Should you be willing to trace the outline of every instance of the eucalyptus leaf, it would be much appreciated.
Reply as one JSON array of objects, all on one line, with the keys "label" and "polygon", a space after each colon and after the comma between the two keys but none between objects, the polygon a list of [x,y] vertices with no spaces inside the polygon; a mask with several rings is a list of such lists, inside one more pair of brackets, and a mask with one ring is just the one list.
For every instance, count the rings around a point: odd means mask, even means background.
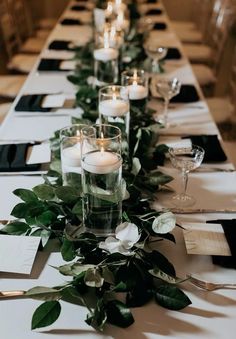
[{"label": "eucalyptus leaf", "polygon": [[53,300],[58,300],[60,299],[62,295],[63,287],[60,289],[51,288],[40,286],[36,286],[38,287],[34,287],[26,292],[25,295],[33,299],[40,300],[46,300],[44,301]]},{"label": "eucalyptus leaf", "polygon": [[56,188],[55,193],[58,198],[64,202],[68,203],[72,203],[77,201],[78,200],[80,196],[78,191],[74,188],[69,186],[61,186]]},{"label": "eucalyptus leaf", "polygon": [[86,272],[84,279],[86,285],[90,287],[101,287],[103,285],[104,279],[101,274],[99,270],[95,268],[89,268]]},{"label": "eucalyptus leaf", "polygon": [[133,160],[132,166],[132,170],[131,173],[135,176],[138,174],[141,169],[141,167],[140,160],[138,158],[134,157]]},{"label": "eucalyptus leaf", "polygon": [[57,301],[47,301],[38,307],[35,311],[33,315],[31,327],[31,329],[34,329],[48,326],[55,322],[58,318],[60,314],[61,310],[61,306],[59,302]]},{"label": "eucalyptus leaf", "polygon": [[191,304],[190,300],[185,293],[175,286],[171,285],[167,284],[169,285],[163,285],[157,288],[156,289],[155,294],[155,298],[157,303],[165,308],[172,310],[180,310]]},{"label": "eucalyptus leaf", "polygon": [[44,212],[35,218],[37,219],[35,220],[38,225],[50,226],[48,225],[50,225],[57,220],[57,215],[49,210]]},{"label": "eucalyptus leaf", "polygon": [[33,188],[33,192],[36,194],[39,199],[44,200],[50,200],[54,199],[55,196],[54,189],[53,187],[45,184],[40,184],[42,185],[38,185]]},{"label": "eucalyptus leaf", "polygon": [[58,269],[61,274],[69,276],[74,276],[78,275],[83,272],[86,272],[87,270],[95,267],[95,265],[88,265],[90,264],[85,265],[80,263],[73,263],[69,264],[66,264],[61,266],[60,265]]},{"label": "eucalyptus leaf", "polygon": [[166,282],[170,284],[177,284],[183,281],[182,279],[177,278],[170,275],[169,275],[161,270],[157,268],[155,268],[150,270],[149,269],[149,273],[153,275],[153,276]]},{"label": "eucalyptus leaf", "polygon": [[27,224],[23,222],[17,221],[13,221],[9,223],[5,226],[5,227],[1,229],[2,232],[13,235],[22,235],[26,233],[27,231],[31,229],[28,224]]},{"label": "eucalyptus leaf", "polygon": [[49,240],[51,235],[51,231],[50,230],[42,229],[40,233],[41,241],[43,247],[45,247],[47,244]]},{"label": "eucalyptus leaf", "polygon": [[24,201],[27,202],[33,202],[38,200],[38,199],[35,193],[30,190],[26,189],[17,189],[13,191],[13,193]]},{"label": "eucalyptus leaf", "polygon": [[76,256],[75,246],[74,243],[66,238],[63,238],[63,242],[60,250],[63,258],[65,261],[69,261],[73,260]]},{"label": "eucalyptus leaf", "polygon": [[11,215],[17,218],[25,218],[27,215],[28,211],[27,204],[25,203],[20,203],[16,205],[15,205],[12,211],[11,210]]},{"label": "eucalyptus leaf", "polygon": [[107,314],[107,318],[108,322],[112,324],[123,328],[126,328],[135,322],[132,314],[130,310],[125,304],[120,301],[116,300],[111,300],[113,301],[108,302],[106,306]]}]

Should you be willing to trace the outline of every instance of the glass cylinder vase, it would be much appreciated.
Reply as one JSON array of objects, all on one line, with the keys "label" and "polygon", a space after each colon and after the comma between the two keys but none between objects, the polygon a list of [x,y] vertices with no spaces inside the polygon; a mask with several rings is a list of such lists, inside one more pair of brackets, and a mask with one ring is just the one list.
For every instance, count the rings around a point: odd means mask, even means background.
[{"label": "glass cylinder vase", "polygon": [[131,110],[132,113],[132,109],[134,106],[134,112],[136,108],[144,112],[146,111],[146,108],[148,96],[148,77],[145,71],[143,70],[136,69],[133,69],[122,72],[121,79],[121,83],[122,85],[127,87],[128,90]]},{"label": "glass cylinder vase", "polygon": [[128,89],[126,87],[117,85],[113,85],[109,86],[103,87],[99,90],[99,120],[101,124],[109,124],[117,127],[121,130],[122,140],[122,157],[124,161],[128,160],[129,148],[128,146],[129,144],[130,114],[129,103]]},{"label": "glass cylinder vase", "polygon": [[82,129],[82,160],[81,164],[82,170],[83,210],[83,220],[85,231],[91,232],[98,236],[106,236],[114,234],[116,226],[121,223],[122,213],[122,168],[121,145],[121,132],[119,128],[109,125],[96,125]]}]

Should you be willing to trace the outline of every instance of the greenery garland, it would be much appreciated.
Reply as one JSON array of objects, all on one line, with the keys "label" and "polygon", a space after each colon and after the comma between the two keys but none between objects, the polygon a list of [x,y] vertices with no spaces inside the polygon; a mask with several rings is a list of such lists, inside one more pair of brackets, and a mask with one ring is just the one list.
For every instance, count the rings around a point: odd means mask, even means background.
[{"label": "greenery garland", "polygon": [[[129,327],[134,321],[130,308],[143,306],[152,299],[165,308],[176,310],[182,309],[191,303],[190,299],[176,286],[183,281],[177,277],[173,265],[156,248],[156,243],[163,240],[175,242],[174,236],[170,233],[175,225],[175,216],[170,212],[161,213],[150,208],[158,190],[173,179],[157,170],[158,160],[161,165],[168,149],[164,144],[156,148],[157,124],[152,118],[152,111],[144,112],[136,108],[131,112],[129,168],[123,171],[123,224],[117,227],[115,237],[110,237],[104,240],[90,233],[83,232],[82,223],[81,175],[75,174],[78,187],[63,186],[60,170],[58,131],[51,140],[53,159],[50,170],[44,177],[45,182],[31,190],[17,189],[13,192],[23,201],[14,207],[11,213],[16,219],[7,224],[0,232],[6,234],[40,236],[42,240],[42,246],[46,247],[50,239],[56,239],[64,260],[70,263],[57,268],[60,273],[72,279],[63,285],[52,287],[35,287],[26,292],[25,296],[45,302],[36,309],[32,319],[32,329],[51,325],[59,316],[61,310],[60,299],[88,307],[89,312],[85,322],[101,331],[107,322],[122,327]],[[78,87],[76,98],[77,105],[85,111],[81,119],[76,119],[72,122],[91,123],[97,118],[97,89],[93,87],[93,70],[91,66],[93,43],[76,50],[76,57],[80,62],[76,73],[67,78]],[[139,61],[143,51],[140,47],[142,38],[132,30],[127,38],[128,42],[122,51],[132,68]],[[125,295],[125,300],[120,300],[120,294]]]}]

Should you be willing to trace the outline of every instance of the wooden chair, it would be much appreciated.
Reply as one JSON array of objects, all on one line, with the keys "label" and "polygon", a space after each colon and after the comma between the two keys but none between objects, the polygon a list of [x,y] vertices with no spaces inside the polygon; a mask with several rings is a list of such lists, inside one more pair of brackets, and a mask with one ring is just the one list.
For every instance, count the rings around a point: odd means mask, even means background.
[{"label": "wooden chair", "polygon": [[220,67],[225,45],[228,38],[234,19],[235,15],[234,8],[228,5],[221,8],[216,21],[215,28],[211,35],[211,46],[204,46],[209,48],[209,56],[208,65],[204,64],[205,63],[192,64],[193,70],[199,83],[202,87],[211,86],[211,87],[215,84]]},{"label": "wooden chair", "polygon": [[0,104],[0,125],[8,113],[12,104],[11,102],[7,103],[4,103]]},{"label": "wooden chair", "polygon": [[[236,123],[236,43],[234,49],[234,50],[232,58],[232,64],[230,70],[230,77],[228,82],[226,91],[226,95],[217,97],[212,97],[207,99],[207,103],[214,119],[217,124],[219,124],[225,121],[229,120],[235,123]],[[235,138],[236,140],[236,136],[235,134]]]},{"label": "wooden chair", "polygon": [[218,16],[222,15],[222,11],[224,11],[224,8],[229,5],[229,0],[215,0],[214,5],[212,9],[211,14],[204,26],[203,30],[203,34],[204,38],[201,44],[189,43],[183,45],[184,51],[186,55],[192,63],[202,63],[211,64],[214,53],[212,49],[212,43],[214,43],[212,37],[215,33],[215,31],[219,29],[219,21]]},{"label": "wooden chair", "polygon": [[7,56],[9,61],[8,60],[7,68],[12,71],[20,73],[29,73],[35,63],[37,59],[37,55],[28,55],[23,53],[19,53],[21,45],[21,41],[16,27],[14,24],[13,18],[8,9],[7,4],[1,1],[0,10],[0,30],[1,35],[4,45]]},{"label": "wooden chair", "polygon": [[[207,25],[213,8],[213,0],[192,0],[192,13],[193,21],[171,21],[172,26],[182,43],[203,43],[205,38],[206,30]],[[195,14],[197,9],[197,15]]]},{"label": "wooden chair", "polygon": [[30,53],[40,53],[45,43],[45,39],[41,37],[34,37],[34,31],[31,19],[24,0],[7,0],[8,9],[12,16],[13,22],[17,30],[21,44],[20,49],[21,52]]}]

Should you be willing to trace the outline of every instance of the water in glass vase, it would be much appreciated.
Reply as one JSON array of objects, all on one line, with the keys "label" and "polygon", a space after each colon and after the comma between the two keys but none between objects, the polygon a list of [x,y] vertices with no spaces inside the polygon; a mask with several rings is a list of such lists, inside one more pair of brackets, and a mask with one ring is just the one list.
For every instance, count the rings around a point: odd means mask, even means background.
[{"label": "water in glass vase", "polygon": [[103,152],[107,158],[106,163],[104,160],[104,165],[100,166],[94,159],[101,155],[102,152],[94,151],[96,152],[91,152],[85,155],[82,161],[83,172],[82,173],[83,197],[83,212],[84,226],[86,231],[91,232],[99,236],[107,236],[115,233],[115,228],[121,223],[122,213],[122,190],[121,186],[122,176],[122,162],[119,156],[111,152]]}]

